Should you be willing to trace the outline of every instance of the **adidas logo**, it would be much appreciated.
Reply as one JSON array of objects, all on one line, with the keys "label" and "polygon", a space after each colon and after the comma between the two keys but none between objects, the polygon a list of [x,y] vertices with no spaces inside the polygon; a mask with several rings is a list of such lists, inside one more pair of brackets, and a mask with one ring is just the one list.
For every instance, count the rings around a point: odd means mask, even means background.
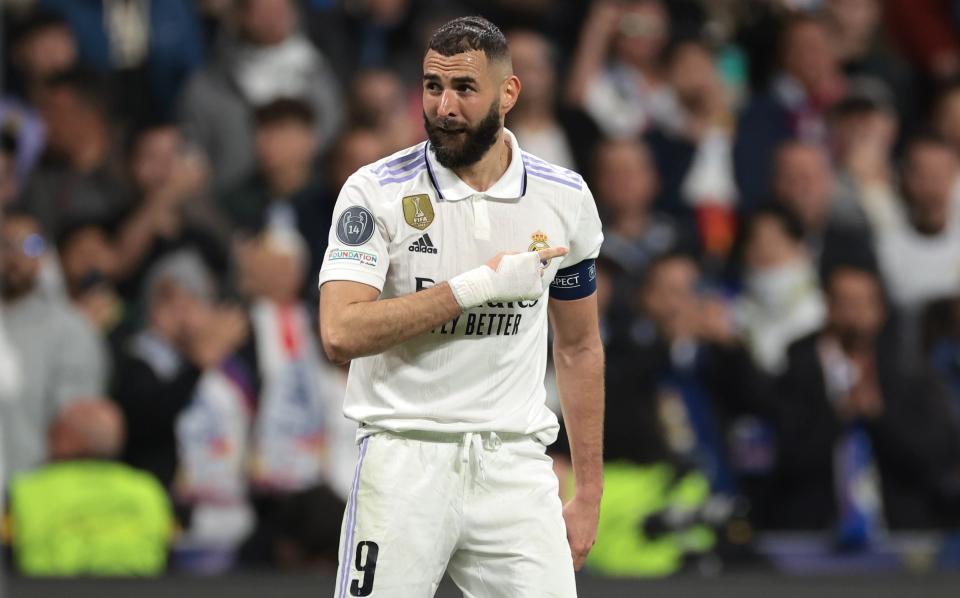
[{"label": "adidas logo", "polygon": [[408,247],[408,251],[411,252],[431,254],[438,254],[438,249],[433,244],[428,234],[425,233]]}]

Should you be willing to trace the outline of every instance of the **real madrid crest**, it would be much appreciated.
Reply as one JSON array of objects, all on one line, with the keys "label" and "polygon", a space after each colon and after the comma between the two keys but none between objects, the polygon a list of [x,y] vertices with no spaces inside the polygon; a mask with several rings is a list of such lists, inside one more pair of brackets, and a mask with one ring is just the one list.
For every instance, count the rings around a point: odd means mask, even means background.
[{"label": "real madrid crest", "polygon": [[537,251],[551,247],[547,244],[548,236],[543,232],[538,230],[531,235],[532,243],[528,246],[528,251]]},{"label": "real madrid crest", "polygon": [[429,196],[425,194],[420,194],[403,197],[402,202],[403,213],[406,222],[411,226],[419,230],[424,230],[434,221],[435,215]]}]

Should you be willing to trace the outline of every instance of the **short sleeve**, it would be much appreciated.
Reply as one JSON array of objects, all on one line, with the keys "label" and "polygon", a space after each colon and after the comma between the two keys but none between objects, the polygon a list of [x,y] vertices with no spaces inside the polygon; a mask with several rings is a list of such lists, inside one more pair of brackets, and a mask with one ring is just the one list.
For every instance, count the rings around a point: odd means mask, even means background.
[{"label": "short sleeve", "polygon": [[342,189],[335,206],[328,244],[320,271],[318,287],[331,280],[345,280],[363,283],[382,291],[384,285],[389,264],[389,235],[382,204],[374,202],[361,177],[356,174],[349,179]]},{"label": "short sleeve", "polygon": [[584,260],[596,258],[599,254],[601,245],[603,241],[602,226],[595,201],[589,189],[584,185],[584,194],[577,219],[569,236],[569,251],[560,266],[561,269],[577,265]]}]

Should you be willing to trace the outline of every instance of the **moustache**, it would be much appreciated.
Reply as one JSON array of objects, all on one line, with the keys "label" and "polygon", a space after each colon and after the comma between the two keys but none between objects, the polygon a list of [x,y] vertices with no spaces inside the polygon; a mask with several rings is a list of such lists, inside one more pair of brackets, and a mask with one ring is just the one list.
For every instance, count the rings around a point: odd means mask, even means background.
[{"label": "moustache", "polygon": [[459,133],[468,130],[466,123],[459,122],[455,119],[448,117],[443,117],[434,122],[434,127],[444,132],[451,133]]}]

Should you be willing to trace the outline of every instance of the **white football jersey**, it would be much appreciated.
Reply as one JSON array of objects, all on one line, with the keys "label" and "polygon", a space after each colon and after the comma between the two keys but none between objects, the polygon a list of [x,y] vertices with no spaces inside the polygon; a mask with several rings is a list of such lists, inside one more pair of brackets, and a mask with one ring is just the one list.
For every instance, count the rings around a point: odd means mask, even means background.
[{"label": "white football jersey", "polygon": [[319,281],[348,280],[374,286],[383,300],[417,292],[483,264],[499,252],[520,252],[552,246],[568,247],[569,255],[551,261],[544,274],[544,292],[538,300],[488,304],[467,310],[456,319],[378,354],[351,361],[344,406],[344,415],[361,423],[361,435],[383,429],[394,431],[474,432],[489,431],[535,435],[546,444],[555,441],[558,425],[556,417],[545,405],[544,379],[547,356],[549,286],[558,270],[597,256],[602,242],[601,224],[593,197],[580,176],[521,151],[512,132],[504,131],[513,149],[511,162],[503,176],[486,192],[477,192],[436,161],[427,141],[359,169],[345,183],[337,202]]}]

